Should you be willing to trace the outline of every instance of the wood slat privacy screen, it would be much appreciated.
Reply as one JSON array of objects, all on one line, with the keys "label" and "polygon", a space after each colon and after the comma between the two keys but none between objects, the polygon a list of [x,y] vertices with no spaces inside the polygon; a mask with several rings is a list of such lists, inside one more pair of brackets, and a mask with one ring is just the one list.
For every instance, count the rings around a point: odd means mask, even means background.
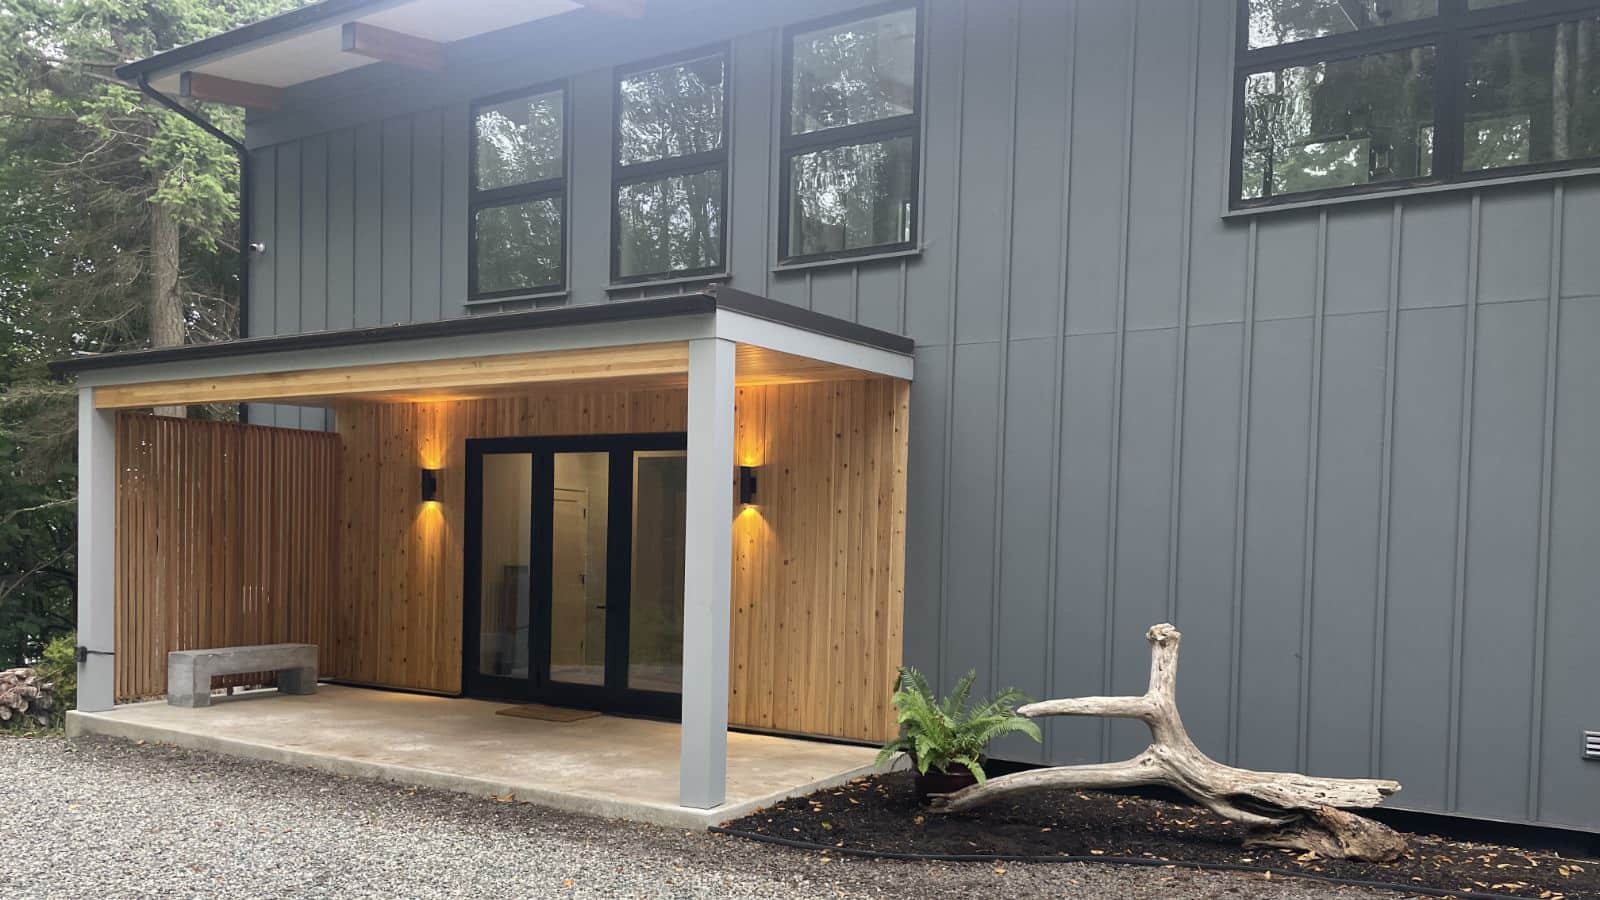
[{"label": "wood slat privacy screen", "polygon": [[[339,438],[331,434],[126,413],[117,417],[116,697],[122,701],[163,694],[166,688],[166,654],[173,650],[283,642],[317,643],[324,671],[329,668],[331,608],[338,563]],[[259,683],[262,676],[239,676],[223,683]]]}]

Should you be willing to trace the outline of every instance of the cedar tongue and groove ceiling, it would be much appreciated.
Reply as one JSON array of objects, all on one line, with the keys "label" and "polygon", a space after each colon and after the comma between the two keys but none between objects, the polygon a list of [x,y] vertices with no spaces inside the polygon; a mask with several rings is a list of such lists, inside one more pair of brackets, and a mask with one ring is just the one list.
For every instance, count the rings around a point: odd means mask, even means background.
[{"label": "cedar tongue and groove ceiling", "polygon": [[120,67],[116,74],[131,81],[143,77],[163,93],[259,109],[278,108],[285,88],[382,61],[430,72],[445,68],[446,46],[460,40],[576,11],[635,18],[643,14],[647,0],[325,0]]}]

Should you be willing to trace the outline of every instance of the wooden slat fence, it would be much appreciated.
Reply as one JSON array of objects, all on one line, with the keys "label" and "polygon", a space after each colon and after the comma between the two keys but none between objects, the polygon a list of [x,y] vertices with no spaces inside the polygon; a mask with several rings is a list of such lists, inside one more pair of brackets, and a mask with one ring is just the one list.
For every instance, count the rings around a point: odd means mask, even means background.
[{"label": "wooden slat fence", "polygon": [[[118,492],[117,501],[116,695],[120,701],[157,696],[166,691],[166,654],[174,650],[284,642],[310,642],[320,646],[322,670],[330,672],[332,607],[339,563],[339,439],[332,434],[125,413],[117,421]],[[270,676],[248,675],[219,680],[220,685],[270,682]]]}]

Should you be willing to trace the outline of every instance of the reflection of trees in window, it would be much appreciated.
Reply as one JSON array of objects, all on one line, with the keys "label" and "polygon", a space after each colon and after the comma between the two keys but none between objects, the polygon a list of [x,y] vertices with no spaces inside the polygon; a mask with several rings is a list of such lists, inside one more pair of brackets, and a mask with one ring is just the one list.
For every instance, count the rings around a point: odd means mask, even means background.
[{"label": "reflection of trees in window", "polygon": [[1252,74],[1246,79],[1244,176],[1243,195],[1248,198],[1414,177],[1431,170],[1431,146],[1422,138],[1433,120],[1433,47],[1418,48]]},{"label": "reflection of trees in window", "polygon": [[911,240],[910,198],[914,189],[914,161],[912,143],[908,137],[885,142],[848,146],[797,155],[791,159],[792,195],[790,252],[797,256],[880,245],[905,243]]},{"label": "reflection of trees in window", "polygon": [[783,183],[780,254],[785,261],[857,254],[914,245],[916,221],[917,142],[920,126],[918,75],[918,8],[908,6],[867,17],[797,27],[788,34],[788,114],[783,137]]},{"label": "reflection of trees in window", "polygon": [[792,69],[792,130],[795,134],[909,114],[915,110],[915,69],[916,11],[908,8],[872,19],[795,36]]},{"label": "reflection of trees in window", "polygon": [[662,275],[710,272],[721,267],[724,241],[723,208],[725,189],[726,56],[718,52],[621,74],[617,81],[616,157],[614,163],[615,196],[614,279],[639,279]]},{"label": "reflection of trees in window", "polygon": [[1236,86],[1242,117],[1234,134],[1238,185],[1235,203],[1312,191],[1353,190],[1382,182],[1451,181],[1482,171],[1555,164],[1600,156],[1600,77],[1594,64],[1600,18],[1551,23],[1551,4],[1526,0],[1240,0],[1248,36],[1236,59]]},{"label": "reflection of trees in window", "polygon": [[486,294],[519,289],[534,289],[560,283],[562,260],[562,204],[558,198],[479,209],[475,219],[478,291]]},{"label": "reflection of trees in window", "polygon": [[475,125],[477,177],[477,189],[486,190],[557,177],[562,173],[564,129],[562,96],[558,91],[479,108]]},{"label": "reflection of trees in window", "polygon": [[1600,41],[1600,20],[1587,19],[1531,30],[1493,35],[1473,41],[1466,83],[1464,155],[1463,169],[1474,170],[1548,162],[1600,155],[1600,73],[1596,67]]},{"label": "reflection of trees in window", "polygon": [[619,82],[618,163],[625,165],[684,156],[720,149],[723,141],[725,59],[720,55],[665,66],[625,77]]},{"label": "reflection of trees in window", "polygon": [[721,172],[713,170],[688,176],[673,176],[657,181],[647,181],[620,187],[618,195],[618,214],[621,243],[619,249],[619,274],[625,277],[647,274],[708,269],[720,266],[722,241],[721,204]]},{"label": "reflection of trees in window", "polygon": [[1431,17],[1438,13],[1438,0],[1248,0],[1249,48],[1271,47],[1295,41],[1365,30]]},{"label": "reflection of trees in window", "polygon": [[473,155],[474,175],[471,197],[471,248],[470,295],[476,299],[487,299],[559,289],[564,286],[565,92],[557,89],[486,101],[475,105],[473,113]]}]

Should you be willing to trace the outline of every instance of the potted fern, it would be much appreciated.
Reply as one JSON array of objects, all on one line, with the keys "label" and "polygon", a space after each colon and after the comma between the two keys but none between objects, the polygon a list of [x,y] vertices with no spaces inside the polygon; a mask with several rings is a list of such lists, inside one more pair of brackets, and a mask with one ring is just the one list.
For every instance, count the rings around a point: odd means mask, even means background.
[{"label": "potted fern", "polygon": [[1028,700],[1022,692],[1010,687],[985,702],[969,707],[969,698],[976,674],[970,671],[942,702],[937,698],[923,675],[913,667],[902,667],[892,700],[901,729],[899,736],[881,748],[876,761],[881,766],[903,752],[917,771],[916,788],[919,798],[925,800],[930,794],[949,793],[985,780],[983,761],[987,745],[998,737],[1014,733],[1027,734],[1037,742],[1042,740],[1038,725],[1015,712],[1018,705]]}]

